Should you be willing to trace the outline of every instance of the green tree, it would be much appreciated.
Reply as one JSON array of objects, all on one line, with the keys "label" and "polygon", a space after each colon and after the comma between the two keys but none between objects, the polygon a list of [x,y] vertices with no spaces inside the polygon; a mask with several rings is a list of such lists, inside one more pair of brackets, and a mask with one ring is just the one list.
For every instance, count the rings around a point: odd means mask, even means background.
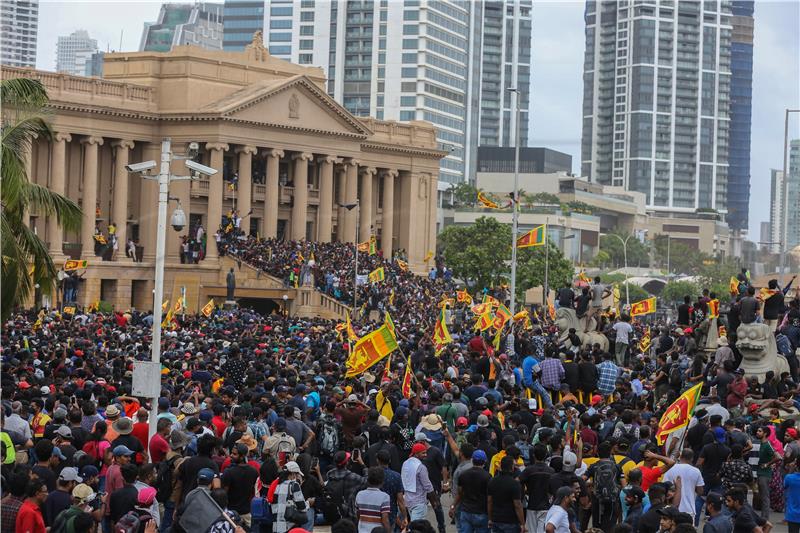
[{"label": "green tree", "polygon": [[455,206],[471,206],[476,203],[477,193],[477,189],[471,184],[467,182],[462,182],[460,183],[451,185],[450,190],[453,193],[454,201]]},{"label": "green tree", "polygon": [[712,292],[716,294],[717,298],[724,299],[729,295],[729,282],[731,277],[736,276],[740,269],[736,263],[732,261],[714,261],[710,263],[705,264],[701,267],[698,273],[703,288],[707,288]]},{"label": "green tree", "polygon": [[608,265],[611,261],[611,257],[608,253],[603,250],[599,250],[592,259],[590,263],[591,266],[598,267],[602,268]]},{"label": "green tree", "polygon": [[560,199],[554,194],[543,192],[538,192],[540,193],[528,194],[526,193],[522,198],[526,203],[535,204],[560,205]]},{"label": "green tree", "polygon": [[2,272],[0,276],[3,289],[0,298],[2,321],[8,317],[13,308],[26,300],[37,283],[44,292],[52,290],[56,276],[56,269],[44,243],[32,230],[23,223],[23,214],[28,210],[36,212],[41,216],[55,216],[62,227],[69,231],[79,230],[81,221],[81,210],[74,202],[30,181],[25,168],[25,158],[32,148],[33,138],[50,139],[51,130],[47,122],[46,106],[49,100],[44,86],[37,80],[16,78],[4,80],[0,83],[0,104],[2,108],[2,181],[0,185],[0,196],[2,200],[1,242],[2,260]]},{"label": "green tree", "polygon": [[630,283],[629,284],[621,283],[620,286],[620,298],[622,303],[624,304],[626,299],[626,285],[627,287],[628,293],[631,304],[652,297],[649,293],[640,286]]},{"label": "green tree", "polygon": [[620,240],[620,238],[624,241],[627,237],[627,263],[629,267],[645,267],[649,266],[649,247],[634,237],[619,233],[617,234],[602,235],[600,239],[600,249],[604,251],[609,255],[611,259],[610,263],[620,269],[625,265],[623,244]]},{"label": "green tree", "polygon": [[548,241],[549,251],[543,246],[523,248],[518,250],[517,273],[517,298],[523,301],[525,290],[544,285],[545,265],[547,260],[548,282],[551,289],[557,289],[571,284],[574,273],[573,265],[561,252],[556,246]]},{"label": "green tree", "polygon": [[671,281],[667,283],[662,291],[660,296],[666,303],[671,304],[679,303],[683,302],[684,296],[689,296],[694,300],[700,293],[700,289],[695,283],[684,280],[680,280],[676,281]]},{"label": "green tree", "polygon": [[655,236],[653,241],[656,254],[660,259],[659,264],[665,272],[669,266],[670,273],[693,275],[698,275],[705,264],[714,259],[710,256],[675,239],[670,239],[668,244],[668,236],[659,234]]}]

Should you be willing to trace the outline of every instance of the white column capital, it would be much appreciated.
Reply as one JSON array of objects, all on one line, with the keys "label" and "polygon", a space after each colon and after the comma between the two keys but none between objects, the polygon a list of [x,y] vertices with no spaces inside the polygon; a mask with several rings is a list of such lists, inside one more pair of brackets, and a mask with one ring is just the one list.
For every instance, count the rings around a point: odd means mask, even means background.
[{"label": "white column capital", "polygon": [[264,156],[280,159],[284,157],[286,153],[282,150],[273,148],[274,149],[268,149],[264,150]]},{"label": "white column capital", "polygon": [[317,158],[318,163],[338,164],[342,162],[342,159],[335,156],[331,156],[330,155],[326,156],[321,156]]},{"label": "white column capital", "polygon": [[95,136],[87,136],[80,140],[81,144],[91,145],[95,144],[99,146],[103,145],[104,141],[105,140],[101,137]]},{"label": "white column capital", "polygon": [[296,160],[309,161],[313,159],[313,154],[306,152],[302,152],[300,153],[296,153],[292,155],[292,160]]},{"label": "white column capital", "polygon": [[352,166],[358,167],[360,165],[360,161],[359,161],[355,159],[344,159],[342,163],[345,167]]},{"label": "white column capital", "polygon": [[54,140],[58,142],[63,142],[61,141],[70,142],[72,141],[72,137],[70,133],[58,132],[56,132],[53,137]]},{"label": "white column capital", "polygon": [[384,178],[397,178],[399,174],[398,170],[396,169],[382,169],[379,175]]},{"label": "white column capital", "polygon": [[372,175],[376,174],[377,170],[375,167],[365,167],[360,169],[360,174],[363,175]]},{"label": "white column capital", "polygon": [[243,146],[238,146],[235,150],[236,155],[237,154],[248,154],[252,155],[256,154],[258,150],[255,146],[249,145],[241,145]]},{"label": "white column capital", "polygon": [[228,151],[230,147],[229,148],[229,144],[220,142],[215,142],[211,143],[206,143],[205,146],[206,149],[209,150]]},{"label": "white column capital", "polygon": [[134,141],[130,140],[119,139],[111,142],[111,146],[114,148],[129,149],[133,149],[135,145]]}]

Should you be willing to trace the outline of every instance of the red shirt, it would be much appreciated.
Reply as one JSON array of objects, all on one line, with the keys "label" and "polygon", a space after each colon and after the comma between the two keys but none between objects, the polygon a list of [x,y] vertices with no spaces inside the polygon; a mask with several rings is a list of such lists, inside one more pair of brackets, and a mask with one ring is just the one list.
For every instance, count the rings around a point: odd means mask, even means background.
[{"label": "red shirt", "polygon": [[642,478],[641,487],[643,491],[647,492],[652,484],[657,482],[664,472],[663,468],[658,466],[651,468],[643,465],[638,467],[642,474]]},{"label": "red shirt", "polygon": [[45,525],[42,513],[39,506],[26,500],[20,508],[16,518],[15,529],[16,533],[46,533]]},{"label": "red shirt", "polygon": [[139,440],[142,445],[142,449],[147,449],[149,422],[138,422],[133,425],[131,435]]},{"label": "red shirt", "polygon": [[211,421],[215,429],[216,436],[221,439],[224,432],[227,427],[227,425],[224,421],[220,416],[214,416]]},{"label": "red shirt", "polygon": [[[227,467],[231,464],[231,457],[226,457],[223,462],[220,468],[220,473],[223,473]],[[246,464],[258,471],[260,470],[261,466],[259,463],[253,460],[248,460]]]},{"label": "red shirt", "polygon": [[155,433],[150,442],[149,450],[150,456],[151,463],[158,463],[164,460],[170,449],[168,442],[159,434]]}]

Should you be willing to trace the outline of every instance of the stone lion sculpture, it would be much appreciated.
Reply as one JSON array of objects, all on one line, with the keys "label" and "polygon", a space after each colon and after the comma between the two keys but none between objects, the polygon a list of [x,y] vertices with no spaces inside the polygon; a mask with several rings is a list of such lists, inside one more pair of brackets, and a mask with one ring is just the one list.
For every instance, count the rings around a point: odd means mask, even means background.
[{"label": "stone lion sculpture", "polygon": [[771,370],[777,375],[791,370],[785,358],[778,353],[775,338],[767,324],[756,323],[740,324],[737,330],[737,337],[736,346],[742,355],[741,368],[745,370],[746,377],[756,376],[762,382],[766,373]]},{"label": "stone lion sculpture", "polygon": [[[595,331],[590,331],[584,334],[584,326],[582,321],[578,318],[574,309],[560,307],[556,312],[555,324],[559,331],[559,342],[564,342],[567,338],[570,329],[575,328],[577,336],[581,339],[583,346],[591,346],[596,343],[600,344],[602,351],[607,351],[609,347],[609,342],[605,335]],[[593,318],[588,329],[593,330],[596,323]]]}]

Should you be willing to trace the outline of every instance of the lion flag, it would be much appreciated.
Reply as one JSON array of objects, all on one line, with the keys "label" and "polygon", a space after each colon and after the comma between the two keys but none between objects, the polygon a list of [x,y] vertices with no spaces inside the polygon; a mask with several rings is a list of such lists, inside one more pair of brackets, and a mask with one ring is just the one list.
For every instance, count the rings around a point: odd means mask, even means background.
[{"label": "lion flag", "polygon": [[647,327],[642,337],[639,342],[639,348],[641,352],[646,354],[649,350],[651,343],[651,334],[650,327]]},{"label": "lion flag", "polygon": [[699,383],[686,391],[668,407],[660,419],[656,435],[656,440],[659,445],[663,445],[666,439],[667,435],[683,427],[687,426],[691,418],[697,402],[700,396],[703,383]]},{"label": "lion flag", "polygon": [[456,292],[457,301],[460,303],[466,303],[467,305],[471,305],[473,301],[472,296],[468,293],[467,289],[464,289]]},{"label": "lion flag", "polygon": [[396,339],[390,328],[384,325],[376,330],[361,338],[354,346],[351,354],[346,363],[347,369],[346,377],[350,378],[361,374],[370,368],[399,347],[398,346]]},{"label": "lion flag", "polygon": [[546,225],[541,225],[535,228],[518,238],[516,242],[518,248],[523,248],[535,246],[540,246],[545,244],[546,236]]},{"label": "lion flag", "polygon": [[87,268],[88,266],[88,260],[68,260],[64,263],[63,270],[66,271],[72,271],[80,269]]},{"label": "lion flag", "polygon": [[209,300],[209,302],[201,309],[201,313],[207,318],[210,317],[214,309],[214,300],[213,298]]},{"label": "lion flag", "polygon": [[443,307],[438,319],[435,324],[434,329],[433,338],[435,346],[435,350],[437,355],[443,350],[446,345],[452,343],[453,341],[446,324],[445,319],[445,310]]},{"label": "lion flag", "polygon": [[735,296],[739,294],[739,282],[736,276],[731,276],[729,283],[729,292],[733,295]]},{"label": "lion flag", "polygon": [[401,386],[401,391],[404,398],[409,399],[411,394],[411,384],[412,376],[411,359],[409,354],[406,364],[404,375]]},{"label": "lion flag", "polygon": [[708,302],[709,315],[709,319],[719,318],[719,299],[713,299]]},{"label": "lion flag", "polygon": [[407,262],[400,259],[395,259],[395,261],[398,267],[401,271],[406,272],[408,271],[408,264]]},{"label": "lion flag", "polygon": [[652,297],[647,299],[636,302],[632,304],[630,313],[632,317],[654,313],[656,310],[656,297]]},{"label": "lion flag", "polygon": [[495,317],[493,321],[493,325],[495,329],[499,331],[502,330],[507,321],[512,318],[512,314],[505,305],[501,303],[498,307],[496,311]]},{"label": "lion flag", "polygon": [[376,283],[382,281],[384,281],[385,277],[384,267],[380,267],[369,273],[369,283]]},{"label": "lion flag", "polygon": [[500,207],[498,204],[491,200],[482,192],[478,190],[477,196],[477,200],[485,207],[492,209],[499,209]]}]

